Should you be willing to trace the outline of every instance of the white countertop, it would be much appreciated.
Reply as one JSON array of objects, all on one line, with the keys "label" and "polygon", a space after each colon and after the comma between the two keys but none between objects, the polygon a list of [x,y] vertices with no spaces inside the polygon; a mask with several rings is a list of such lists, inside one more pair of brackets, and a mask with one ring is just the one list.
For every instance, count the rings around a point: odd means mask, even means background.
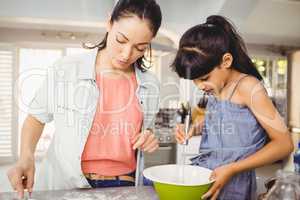
[{"label": "white countertop", "polygon": [[[29,200],[159,200],[155,192],[153,187],[147,186],[142,186],[140,187],[114,187],[110,188],[90,189],[81,189],[67,190],[45,191],[39,191],[33,192],[31,199],[23,198]],[[18,200],[16,193],[10,193],[0,193],[0,200]]]}]

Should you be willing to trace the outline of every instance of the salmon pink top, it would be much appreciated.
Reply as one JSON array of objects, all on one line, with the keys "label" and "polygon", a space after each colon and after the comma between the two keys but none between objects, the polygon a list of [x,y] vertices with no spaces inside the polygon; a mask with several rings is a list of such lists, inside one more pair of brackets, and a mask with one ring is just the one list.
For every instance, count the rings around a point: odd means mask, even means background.
[{"label": "salmon pink top", "polygon": [[133,172],[136,168],[135,150],[133,150],[133,145],[131,141],[134,136],[139,133],[142,125],[143,117],[139,102],[136,95],[137,83],[135,73],[129,77],[125,76],[112,77],[100,72],[96,77],[96,82],[100,92],[97,108],[94,119],[82,156],[82,160],[81,164],[83,173],[97,173],[102,175],[111,176],[121,175]]}]

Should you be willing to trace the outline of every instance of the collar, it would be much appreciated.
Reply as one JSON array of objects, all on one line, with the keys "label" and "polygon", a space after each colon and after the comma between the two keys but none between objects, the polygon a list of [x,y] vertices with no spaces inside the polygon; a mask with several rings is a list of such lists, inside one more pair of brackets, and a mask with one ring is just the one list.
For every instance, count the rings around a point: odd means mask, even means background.
[{"label": "collar", "polygon": [[86,53],[79,56],[78,61],[78,78],[81,79],[88,79],[95,80],[95,68],[96,58],[98,50],[97,48],[93,49],[92,49]]},{"label": "collar", "polygon": [[[90,79],[95,81],[96,77],[95,67],[96,59],[98,51],[98,48],[94,48],[96,49],[92,49],[86,53],[79,56],[78,59],[78,78],[81,79]],[[147,72],[143,72],[139,69],[136,66],[135,68],[135,73],[138,85],[143,87],[147,88],[147,85],[145,83],[147,80],[147,75],[146,77]]]}]

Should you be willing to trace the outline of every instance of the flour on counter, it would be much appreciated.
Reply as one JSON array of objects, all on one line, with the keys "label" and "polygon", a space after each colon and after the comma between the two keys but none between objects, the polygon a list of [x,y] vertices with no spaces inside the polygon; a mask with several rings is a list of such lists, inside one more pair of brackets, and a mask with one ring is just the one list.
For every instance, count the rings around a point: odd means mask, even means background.
[{"label": "flour on counter", "polygon": [[103,192],[79,192],[75,191],[77,192],[70,192],[63,195],[62,200],[108,200],[110,199],[106,196],[108,195],[103,194]]},{"label": "flour on counter", "polygon": [[125,199],[127,200],[138,200],[138,197],[136,196],[130,196]]}]

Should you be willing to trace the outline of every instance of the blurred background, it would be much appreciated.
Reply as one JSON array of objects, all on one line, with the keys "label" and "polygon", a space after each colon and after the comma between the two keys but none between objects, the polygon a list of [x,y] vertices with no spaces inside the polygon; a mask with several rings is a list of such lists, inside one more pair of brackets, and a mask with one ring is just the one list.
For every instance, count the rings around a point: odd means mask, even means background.
[{"label": "blurred background", "polygon": [[[161,99],[160,110],[156,123],[157,134],[160,141],[160,149],[154,154],[146,155],[146,167],[160,164],[173,163],[189,163],[188,157],[197,153],[201,137],[199,136],[192,139],[186,151],[189,156],[183,160],[183,149],[175,143],[172,128],[174,124],[174,116],[181,102],[188,100],[195,106],[197,102],[197,97],[202,96],[190,81],[180,80],[169,67],[175,54],[179,39],[185,30],[194,25],[205,22],[206,17],[213,14],[222,15],[231,19],[246,42],[250,56],[264,79],[269,95],[291,129],[295,143],[299,140],[300,124],[300,86],[296,80],[300,75],[300,0],[156,0],[161,5],[163,16],[163,25],[153,43],[152,71],[156,74],[161,82]],[[16,161],[19,155],[20,137],[20,130],[26,115],[26,106],[31,99],[45,75],[47,67],[51,66],[55,61],[63,56],[82,53],[87,51],[81,47],[83,42],[93,44],[101,41],[105,33],[105,24],[116,1],[112,0],[1,0],[0,13],[0,192],[11,191],[6,176],[6,171],[10,165]],[[291,158],[266,167],[258,169],[257,181],[261,186],[264,180],[274,175],[276,169],[281,168],[293,170],[293,162]],[[51,123],[46,126],[37,148],[36,156],[38,161],[42,159],[50,143],[55,128]]]}]

